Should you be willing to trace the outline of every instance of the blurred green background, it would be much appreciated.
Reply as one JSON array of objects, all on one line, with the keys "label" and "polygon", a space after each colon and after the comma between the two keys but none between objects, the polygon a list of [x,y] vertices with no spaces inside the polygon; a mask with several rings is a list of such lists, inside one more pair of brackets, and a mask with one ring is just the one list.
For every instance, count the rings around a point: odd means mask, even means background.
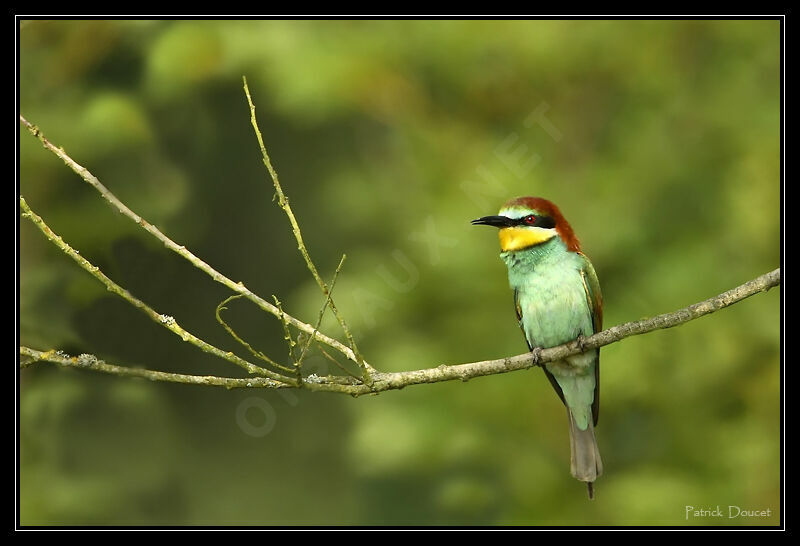
[{"label": "blurred green background", "polygon": [[[558,203],[596,267],[605,295],[605,326],[665,312],[705,299],[780,265],[779,21],[390,21],[159,21],[22,21],[19,33],[21,112],[138,213],[225,274],[267,298],[277,294],[288,312],[313,324],[323,299],[299,255],[260,159],[240,81],[247,75],[268,149],[300,221],[309,250],[327,279],[345,252],[348,258],[334,294],[367,359],[382,371],[406,370],[523,353],[495,232],[468,225],[516,195],[538,195]],[[602,411],[597,435],[605,466],[594,503],[571,476],[565,412],[541,371],[518,372],[457,383],[417,386],[371,398],[302,392],[234,391],[124,379],[41,364],[20,372],[20,518],[22,524],[493,525],[778,524],[780,515],[780,288],[681,327],[625,340],[602,349]],[[214,307],[230,293],[112,210],[99,195],[20,128],[20,193],[58,234],[132,293],[213,344],[242,353],[214,320]],[[186,344],[107,291],[46,240],[29,222],[20,221],[20,343],[34,348],[93,353],[113,363],[195,374],[240,375],[240,370]],[[226,317],[242,336],[277,359],[287,356],[280,323],[242,300],[230,304]],[[768,518],[686,517],[686,506],[772,510]],[[337,372],[315,350],[308,372]],[[330,317],[322,329],[342,338]]]}]

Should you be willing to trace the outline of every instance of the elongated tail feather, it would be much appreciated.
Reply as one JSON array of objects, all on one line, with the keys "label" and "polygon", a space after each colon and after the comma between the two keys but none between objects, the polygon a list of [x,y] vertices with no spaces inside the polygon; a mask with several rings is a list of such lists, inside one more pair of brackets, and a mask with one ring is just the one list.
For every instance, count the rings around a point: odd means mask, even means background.
[{"label": "elongated tail feather", "polygon": [[571,456],[571,475],[581,481],[587,482],[589,498],[593,498],[593,482],[603,473],[603,466],[596,440],[592,420],[590,419],[586,430],[579,430],[572,415],[568,408],[570,446]]}]

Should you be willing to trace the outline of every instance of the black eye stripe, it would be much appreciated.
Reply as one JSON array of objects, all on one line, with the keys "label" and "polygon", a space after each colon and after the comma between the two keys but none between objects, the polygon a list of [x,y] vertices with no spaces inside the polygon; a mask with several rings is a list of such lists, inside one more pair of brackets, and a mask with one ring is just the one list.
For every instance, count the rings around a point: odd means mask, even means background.
[{"label": "black eye stripe", "polygon": [[535,219],[533,224],[526,223],[526,219],[531,215],[527,215],[523,217],[514,220],[514,225],[530,225],[547,229],[555,227],[555,222],[552,217],[544,215],[533,215]]},{"label": "black eye stripe", "polygon": [[554,228],[556,224],[552,217],[546,216],[541,216],[537,218],[537,219],[534,225],[539,227],[546,228]]}]

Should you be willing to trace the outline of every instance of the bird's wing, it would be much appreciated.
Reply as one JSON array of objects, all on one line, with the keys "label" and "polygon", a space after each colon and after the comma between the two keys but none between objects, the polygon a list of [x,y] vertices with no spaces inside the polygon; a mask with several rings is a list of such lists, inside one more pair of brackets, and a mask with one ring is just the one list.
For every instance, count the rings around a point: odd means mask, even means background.
[{"label": "bird's wing", "polygon": [[578,253],[582,259],[581,274],[590,310],[592,314],[592,318],[594,329],[594,334],[602,330],[603,307],[602,294],[597,276],[593,266],[588,258],[583,253]]},{"label": "bird's wing", "polygon": [[[516,316],[529,350],[532,352],[533,348],[527,338],[527,334],[525,332],[522,320],[523,316],[522,313],[522,309],[519,302],[518,294],[518,290],[514,289],[514,300]],[[548,371],[546,367],[542,367],[542,368],[555,391],[566,407],[566,402],[561,388],[553,375]]]},{"label": "bird's wing", "polygon": [[[594,333],[596,333],[602,330],[602,322],[603,306],[602,295],[597,275],[591,262],[584,254],[579,253],[582,259],[581,275],[587,299],[588,306],[591,313]],[[599,417],[599,349],[598,356],[595,365],[595,383],[594,398],[592,406],[592,411],[594,424],[596,427]]]}]

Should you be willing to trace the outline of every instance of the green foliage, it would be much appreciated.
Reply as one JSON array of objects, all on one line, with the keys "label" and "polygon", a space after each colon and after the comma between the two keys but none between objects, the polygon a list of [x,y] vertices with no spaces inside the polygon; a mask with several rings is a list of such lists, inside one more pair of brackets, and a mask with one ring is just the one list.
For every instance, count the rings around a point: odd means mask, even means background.
[{"label": "green foliage", "polygon": [[[265,142],[322,276],[330,280],[342,253],[349,255],[333,294],[366,359],[383,371],[402,370],[518,354],[524,350],[494,234],[468,225],[515,195],[540,195],[559,204],[595,265],[604,294],[606,326],[691,304],[777,267],[780,257],[779,24],[775,21],[438,21],[199,21],[30,21],[20,29],[20,111],[137,212],[215,267],[267,298],[276,294],[286,311],[313,324],[324,301],[300,256],[262,165],[240,80],[247,75]],[[456,384],[430,385],[358,399],[301,392],[230,392],[105,377],[42,366],[21,373],[21,523],[26,524],[477,524],[607,525],[644,524],[778,524],[780,514],[779,289],[679,328],[626,340],[601,350],[601,415],[597,435],[606,468],[590,504],[583,486],[570,478],[566,414],[540,370],[520,372]],[[91,190],[24,131],[20,133],[20,192],[63,238],[133,294],[225,350],[241,350],[214,321],[214,308],[228,294],[103,204]],[[236,375],[239,371],[180,342],[91,282],[27,224],[21,223],[21,343],[169,371]],[[237,300],[224,317],[255,348],[277,359],[287,354],[280,322]],[[688,506],[772,510],[768,518],[685,517]],[[305,362],[308,372],[339,372],[314,349]],[[328,313],[321,330],[342,338],[337,323]]]}]

